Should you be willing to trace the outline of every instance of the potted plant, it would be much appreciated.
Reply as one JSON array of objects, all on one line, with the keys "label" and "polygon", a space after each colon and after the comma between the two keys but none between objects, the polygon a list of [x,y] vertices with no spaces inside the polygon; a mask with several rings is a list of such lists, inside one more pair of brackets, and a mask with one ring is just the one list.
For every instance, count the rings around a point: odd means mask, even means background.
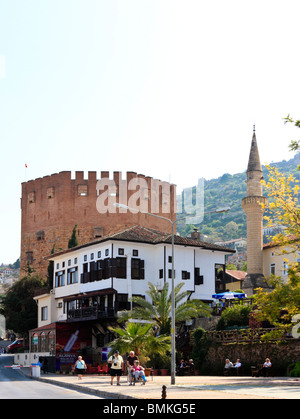
[{"label": "potted plant", "polygon": [[167,376],[169,371],[168,369],[160,369],[161,375],[163,376]]},{"label": "potted plant", "polygon": [[170,355],[155,354],[152,359],[153,362],[155,366],[155,370],[157,370],[157,373],[152,371],[153,376],[154,375],[158,375],[158,371],[160,371],[160,373],[163,377],[164,376],[168,375],[170,368]]}]

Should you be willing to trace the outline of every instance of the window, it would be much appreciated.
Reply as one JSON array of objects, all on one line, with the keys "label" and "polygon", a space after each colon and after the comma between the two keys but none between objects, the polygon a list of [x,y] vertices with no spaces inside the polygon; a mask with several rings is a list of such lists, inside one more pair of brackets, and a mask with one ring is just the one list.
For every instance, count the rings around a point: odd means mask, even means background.
[{"label": "window", "polygon": [[87,259],[87,255],[84,255],[84,260],[86,263]]},{"label": "window", "polygon": [[48,306],[43,306],[45,307],[41,307],[41,320],[44,321],[48,320]]},{"label": "window", "polygon": [[196,267],[195,266],[194,277],[195,285],[202,285],[204,281],[203,279],[203,275],[200,275],[200,268]]},{"label": "window", "polygon": [[137,257],[138,255],[138,250],[137,249],[133,249],[133,253],[132,253],[134,257]]},{"label": "window", "polygon": [[54,198],[54,194],[55,188],[53,187],[49,187],[47,190],[47,198],[50,199]]},{"label": "window", "polygon": [[81,196],[87,196],[88,194],[88,185],[78,185],[78,195]]},{"label": "window", "polygon": [[182,280],[186,280],[190,279],[190,272],[186,271],[182,271]]},{"label": "window", "polygon": [[90,260],[94,260],[94,253],[91,253],[90,258]]},{"label": "window", "polygon": [[77,258],[78,257],[74,258],[74,264],[77,264]]},{"label": "window", "polygon": [[44,232],[45,231],[41,230],[37,232],[36,235],[37,241],[43,241],[44,239]]},{"label": "window", "polygon": [[164,276],[164,271],[165,270],[161,269],[159,271],[159,279],[162,279]]},{"label": "window", "polygon": [[128,300],[128,294],[120,294],[118,293],[116,297],[117,310],[119,311],[124,310],[130,310],[130,303]]},{"label": "window", "polygon": [[28,264],[32,264],[33,262],[33,252],[26,252],[26,263]]},{"label": "window", "polygon": [[55,287],[60,287],[65,285],[65,272],[64,270],[62,271],[56,272],[55,277]]},{"label": "window", "polygon": [[111,277],[111,263],[110,258],[106,258],[99,263],[101,263],[102,273],[102,277],[103,279],[107,279]]},{"label": "window", "polygon": [[[122,258],[121,257],[117,257],[116,260],[116,278],[125,278],[127,277],[126,273],[127,269],[127,259],[126,257]],[[119,250],[121,250],[120,248]],[[123,248],[122,250],[124,250]]]},{"label": "window", "polygon": [[119,248],[118,251],[118,255],[124,255],[124,248]]},{"label": "window", "polygon": [[[172,269],[169,269],[168,272],[168,278],[171,279],[172,279]],[[174,279],[176,276],[175,270],[174,269]]]},{"label": "window", "polygon": [[101,258],[101,251],[98,251],[98,258]]},{"label": "window", "polygon": [[68,285],[77,283],[78,281],[78,269],[79,268],[76,267],[68,269],[67,274],[67,283]]},{"label": "window", "polygon": [[88,263],[85,263],[81,266],[83,266],[83,272],[81,276],[81,283],[86,283],[90,281],[90,275],[88,271]]},{"label": "window", "polygon": [[172,263],[172,256],[169,256],[168,258],[168,262],[171,263]]},{"label": "window", "polygon": [[105,256],[109,256],[109,249],[105,249]]},{"label": "window", "polygon": [[45,333],[46,332],[42,332],[40,336],[40,350],[41,352],[45,352],[46,350],[47,343],[47,339],[46,339],[47,337]]},{"label": "window", "polygon": [[93,228],[94,232],[94,238],[98,238],[103,237],[104,233],[104,231],[103,227],[95,227]]},{"label": "window", "polygon": [[48,335],[48,340],[49,350],[50,352],[54,352],[55,348],[55,336],[54,332],[50,331]]},{"label": "window", "polygon": [[34,333],[32,336],[32,342],[31,342],[32,344],[31,349],[32,347],[32,352],[38,352],[38,346],[39,338],[37,333]]},{"label": "window", "polygon": [[68,266],[71,266],[71,259],[69,259],[68,262]]},{"label": "window", "polygon": [[144,279],[144,260],[138,259],[136,258],[132,258],[131,261],[131,279]]},{"label": "window", "polygon": [[275,275],[276,273],[276,267],[275,263],[271,263],[273,264],[270,264],[270,275]]},{"label": "window", "polygon": [[28,203],[34,203],[35,201],[35,192],[30,192],[28,195]]}]

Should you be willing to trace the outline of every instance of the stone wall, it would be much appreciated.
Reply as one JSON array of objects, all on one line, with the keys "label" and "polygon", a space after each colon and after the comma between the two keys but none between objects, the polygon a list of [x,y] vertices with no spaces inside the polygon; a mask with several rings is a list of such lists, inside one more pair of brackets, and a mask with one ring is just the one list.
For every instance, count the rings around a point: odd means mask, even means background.
[{"label": "stone wall", "polygon": [[233,343],[229,344],[213,343],[209,348],[204,361],[200,370],[201,374],[216,375],[223,375],[223,368],[225,363],[225,359],[227,358],[234,362],[239,358],[244,368],[244,375],[251,375],[251,367],[264,362],[267,357],[271,360],[273,368],[272,373],[276,376],[286,376],[288,366],[292,363],[300,360],[300,339],[293,339],[281,343],[266,343],[258,342],[246,344],[241,344]]}]

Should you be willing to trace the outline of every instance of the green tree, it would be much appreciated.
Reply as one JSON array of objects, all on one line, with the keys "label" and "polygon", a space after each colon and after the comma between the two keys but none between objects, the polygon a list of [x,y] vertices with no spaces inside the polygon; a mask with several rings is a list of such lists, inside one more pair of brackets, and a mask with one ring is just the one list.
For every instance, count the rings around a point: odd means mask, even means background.
[{"label": "green tree", "polygon": [[133,322],[128,322],[125,328],[109,328],[110,331],[117,335],[116,339],[108,344],[112,349],[110,354],[114,354],[115,349],[122,353],[129,352],[133,350],[142,363],[146,363],[153,354],[163,355],[171,349],[171,337],[164,335],[154,336],[152,324],[144,324]]},{"label": "green tree", "polygon": [[[149,302],[141,297],[133,297],[132,300],[136,305],[131,311],[122,311],[119,318],[119,322],[131,319],[143,320],[149,322],[153,327],[157,336],[160,334],[170,334],[171,326],[172,301],[168,283],[165,283],[162,289],[160,291],[153,283],[148,283],[149,290],[148,288],[147,294],[151,299]],[[184,284],[180,283],[175,288],[175,317],[176,323],[201,316],[209,316],[211,313],[209,306],[197,300],[186,300],[190,293],[188,292],[180,292]]]},{"label": "green tree", "polygon": [[282,232],[272,238],[272,243],[281,246],[294,246],[296,251],[299,246],[299,242],[294,239],[299,237],[300,229],[300,210],[298,202],[298,197],[299,189],[298,180],[293,175],[285,176],[276,168],[268,166],[269,172],[268,181],[263,181],[263,184],[268,196],[267,216],[263,217],[267,220],[269,227],[279,226]]},{"label": "green tree", "polygon": [[75,247],[79,244],[77,234],[77,224],[76,224],[73,229],[72,234],[70,240],[69,238],[68,247],[69,249]]},{"label": "green tree", "polygon": [[279,277],[274,277],[270,279],[270,283],[274,288],[271,292],[267,293],[261,289],[257,289],[257,293],[254,297],[256,309],[255,314],[256,318],[261,321],[267,320],[277,329],[276,333],[280,336],[287,332],[291,332],[293,325],[292,320],[294,315],[299,314],[300,310],[300,277],[299,273],[300,267],[295,265],[289,268],[289,278],[287,282]]},{"label": "green tree", "polygon": [[249,315],[251,311],[251,307],[248,305],[241,304],[236,304],[230,307],[223,311],[219,321],[216,327],[216,330],[223,330],[227,328],[249,326]]},{"label": "green tree", "polygon": [[[290,150],[293,151],[297,151],[299,154],[300,146],[300,141],[298,140],[292,140],[289,146]],[[300,120],[295,120],[288,115],[285,119],[284,117],[285,124],[287,123],[291,123],[295,125],[296,127],[300,128]],[[298,167],[299,169],[299,166]]]},{"label": "green tree", "polygon": [[[300,266],[298,262],[293,262],[288,260],[288,255],[300,250],[299,236],[300,238],[300,210],[298,200],[298,195],[299,191],[298,180],[292,175],[285,176],[276,168],[268,167],[269,171],[268,181],[263,183],[268,194],[269,200],[266,219],[269,226],[282,227],[281,232],[272,238],[272,243],[281,248],[280,253],[287,255],[285,260],[288,264],[288,281],[284,280],[280,277],[270,277],[269,282],[273,289],[270,293],[266,293],[260,288],[254,297],[257,309],[255,313],[256,317],[260,320],[268,320],[271,324],[277,328],[275,333],[280,336],[286,332],[291,332],[292,328],[293,316],[300,313]],[[299,152],[300,146],[299,141],[292,141],[290,145],[291,150]],[[300,127],[300,121],[294,121],[289,115],[284,121],[294,123],[296,127]]]},{"label": "green tree", "polygon": [[35,328],[37,325],[37,305],[33,298],[36,290],[45,286],[45,281],[37,274],[31,274],[29,273],[24,277],[15,282],[13,286],[7,292],[3,299],[1,313],[5,316],[7,328],[27,338],[28,330]]}]

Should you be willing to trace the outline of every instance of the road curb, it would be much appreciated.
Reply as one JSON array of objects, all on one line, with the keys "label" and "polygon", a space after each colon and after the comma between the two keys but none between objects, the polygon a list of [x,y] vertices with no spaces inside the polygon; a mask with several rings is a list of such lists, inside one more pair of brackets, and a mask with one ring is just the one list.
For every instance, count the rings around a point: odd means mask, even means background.
[{"label": "road curb", "polygon": [[59,382],[50,378],[36,377],[29,376],[22,371],[21,371],[24,376],[31,379],[38,381],[43,382],[62,387],[67,388],[85,393],[90,394],[97,395],[111,399],[132,399],[136,400],[140,398],[132,396],[125,395],[117,393],[109,392],[102,390],[94,389],[90,388],[86,388],[76,384],[71,383]]}]

